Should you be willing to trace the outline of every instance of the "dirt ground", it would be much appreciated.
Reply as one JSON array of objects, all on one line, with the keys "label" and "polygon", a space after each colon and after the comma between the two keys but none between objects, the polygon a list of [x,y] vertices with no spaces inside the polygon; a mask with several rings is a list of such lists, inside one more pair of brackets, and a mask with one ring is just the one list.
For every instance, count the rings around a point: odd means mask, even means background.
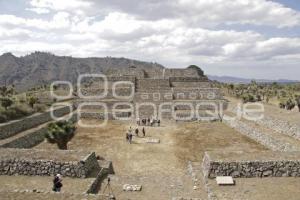
[{"label": "dirt ground", "polygon": [[[32,176],[6,176],[2,175],[0,179],[0,186],[1,190],[9,191],[20,190],[35,190],[47,192],[51,192],[53,187],[52,182],[53,177]],[[90,178],[84,179],[74,178],[64,177],[63,180],[63,185],[62,192],[68,193],[81,194],[87,191],[89,186],[94,179],[95,178]]]},{"label": "dirt ground", "polygon": [[300,196],[300,179],[291,177],[278,177],[274,178],[241,178],[235,179],[237,185],[233,186],[218,186],[215,180],[210,180],[209,182],[211,186],[213,192],[216,197],[221,200],[284,200],[288,199],[289,200],[299,200]]},{"label": "dirt ground", "polygon": [[[94,151],[100,156],[113,162],[115,174],[111,176],[111,184],[113,192],[118,199],[169,199],[179,197],[205,199],[207,198],[207,194],[202,183],[195,191],[193,188],[194,184],[190,175],[187,169],[188,161],[201,162],[205,151],[212,150],[239,150],[246,151],[265,150],[265,148],[221,123],[217,122],[187,122],[185,123],[163,122],[161,127],[146,127],[146,137],[160,139],[160,144],[145,143],[145,138],[137,137],[133,137],[133,144],[127,144],[125,137],[125,133],[131,124],[127,122],[110,121],[107,126],[100,128],[86,128],[78,127],[76,135],[69,144],[69,149],[80,150]],[[135,184],[142,185],[142,192],[124,192],[121,187],[125,184]],[[44,142],[34,148],[52,149],[58,147]],[[95,121],[85,121],[85,123],[90,123],[95,124],[100,123]],[[105,185],[103,183],[100,193],[104,191]],[[107,188],[104,193],[107,193]]]}]

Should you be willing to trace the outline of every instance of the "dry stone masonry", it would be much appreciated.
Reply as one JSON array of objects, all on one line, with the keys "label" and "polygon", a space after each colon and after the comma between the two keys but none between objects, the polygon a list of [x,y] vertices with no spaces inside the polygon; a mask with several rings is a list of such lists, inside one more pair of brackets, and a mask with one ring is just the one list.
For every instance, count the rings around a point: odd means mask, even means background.
[{"label": "dry stone masonry", "polygon": [[92,170],[100,170],[100,167],[97,161],[95,153],[84,152],[80,151],[56,150],[51,150],[51,154],[48,150],[26,149],[20,149],[0,148],[0,175],[16,175],[39,176],[52,176],[59,173],[65,176],[72,177],[83,178],[87,177]]},{"label": "dry stone masonry", "polygon": [[[104,86],[103,81],[99,80],[82,89],[82,93],[85,97],[78,99],[77,104],[79,105],[85,102],[103,103],[107,104],[108,109],[108,113],[111,113],[112,106],[118,102],[126,104],[129,103],[133,105],[130,116],[133,118],[143,118],[154,117],[158,118],[174,119],[174,113],[178,112],[187,113],[189,112],[193,114],[190,120],[197,120],[202,116],[194,114],[191,108],[197,112],[201,111],[204,112],[214,110],[217,112],[211,112],[214,118],[219,118],[217,114],[221,108],[226,108],[227,104],[218,88],[213,88],[212,84],[204,74],[200,68],[172,69],[138,69],[134,67],[126,69],[111,69],[105,72],[107,76],[108,84],[107,95],[102,98],[91,98],[104,92]],[[90,118],[94,116],[101,119],[101,116],[93,114],[82,114],[81,118]],[[169,111],[164,111],[162,115],[158,115],[162,113],[159,106],[163,104],[169,104],[166,106]],[[119,81],[123,81],[118,86],[113,94],[114,85]],[[178,118],[182,118],[185,114],[177,114]],[[125,109],[126,116],[128,116],[128,109]],[[179,106],[183,104],[189,104],[189,106]],[[84,113],[90,112],[85,109]],[[98,110],[97,108],[94,113]]]},{"label": "dry stone masonry", "polygon": [[203,168],[205,176],[209,178],[214,178],[217,176],[230,176],[238,178],[263,177],[300,177],[300,152],[275,152],[271,151],[259,152],[248,153],[236,151],[232,152],[206,152],[203,161]]},{"label": "dry stone masonry", "polygon": [[[27,130],[44,123],[49,121],[52,120],[51,114],[51,110],[43,113],[37,113],[28,117],[26,117],[22,119],[12,121],[2,124],[0,124],[0,139],[4,139],[15,135],[20,132]],[[53,111],[54,116],[58,117],[62,117],[70,112],[70,108],[67,106],[61,106],[63,107],[58,108]]]}]

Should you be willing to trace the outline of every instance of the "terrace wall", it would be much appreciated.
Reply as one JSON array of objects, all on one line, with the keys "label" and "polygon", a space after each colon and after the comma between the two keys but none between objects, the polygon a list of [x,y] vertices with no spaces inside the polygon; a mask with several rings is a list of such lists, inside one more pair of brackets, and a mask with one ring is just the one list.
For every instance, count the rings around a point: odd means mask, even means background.
[{"label": "terrace wall", "polygon": [[209,178],[214,178],[217,176],[230,176],[238,178],[263,177],[300,177],[300,152],[276,152],[268,151],[266,152],[256,152],[252,153],[238,152],[206,152],[203,161],[203,168],[205,176]]},{"label": "terrace wall", "polygon": [[[4,139],[15,135],[20,132],[27,130],[51,120],[52,120],[51,114],[51,110],[43,113],[37,113],[28,117],[20,119],[21,120],[15,120],[4,124],[0,124],[0,139]],[[58,108],[53,111],[54,116],[59,117],[60,117],[69,113],[71,109],[67,106],[59,108]]]},{"label": "terrace wall", "polygon": [[[34,130],[28,134],[21,137],[16,138],[16,139],[4,144],[0,146],[0,148],[18,148],[22,149],[31,148],[39,144],[45,140],[45,135],[47,132],[47,125],[43,126]],[[71,117],[70,121],[75,122],[77,121],[77,115],[76,113],[72,113],[72,117]]]},{"label": "terrace wall", "polygon": [[[64,176],[82,178],[86,178],[92,170],[99,170],[100,168],[97,161],[95,153],[87,153],[75,151],[62,150],[51,150],[51,154],[50,156],[47,150],[27,149],[11,149],[7,148],[5,149],[0,149],[1,154],[0,159],[0,175],[13,175],[42,176],[52,176],[59,173]],[[85,157],[82,155],[87,155]],[[54,155],[54,158],[51,155]]]}]

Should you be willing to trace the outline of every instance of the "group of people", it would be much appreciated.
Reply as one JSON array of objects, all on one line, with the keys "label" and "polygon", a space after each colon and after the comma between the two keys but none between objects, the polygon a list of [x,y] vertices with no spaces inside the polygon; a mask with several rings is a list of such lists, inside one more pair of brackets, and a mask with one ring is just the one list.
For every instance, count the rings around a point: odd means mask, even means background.
[{"label": "group of people", "polygon": [[[133,130],[131,126],[128,131],[126,133],[126,141],[131,144],[132,143],[133,135]],[[139,136],[139,134],[140,132],[138,127],[136,127],[134,131],[135,134],[138,138]],[[141,133],[142,131],[142,136],[144,137],[146,136],[146,132],[144,127],[143,126]]]},{"label": "group of people", "polygon": [[138,117],[137,121],[137,125],[140,126],[154,126],[156,123],[159,127],[161,122],[160,119],[149,118],[143,119],[139,119]]}]

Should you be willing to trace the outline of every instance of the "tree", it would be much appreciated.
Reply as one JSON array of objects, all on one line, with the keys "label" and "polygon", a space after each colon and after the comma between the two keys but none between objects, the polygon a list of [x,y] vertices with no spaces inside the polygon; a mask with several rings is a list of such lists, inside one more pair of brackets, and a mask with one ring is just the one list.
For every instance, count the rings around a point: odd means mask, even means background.
[{"label": "tree", "polygon": [[34,104],[36,104],[38,102],[38,98],[36,97],[30,96],[28,100],[28,104],[33,108]]},{"label": "tree", "polygon": [[12,100],[9,98],[4,97],[6,98],[1,98],[0,101],[1,99],[1,103],[2,107],[4,107],[7,111],[7,108],[11,106],[13,104],[13,100]]},{"label": "tree", "polygon": [[0,86],[0,92],[1,96],[6,96],[7,92],[7,87],[6,86],[2,86],[1,88]]},{"label": "tree", "polygon": [[68,121],[56,121],[58,122],[50,123],[48,126],[48,130],[45,136],[45,137],[49,143],[56,144],[57,144],[58,148],[62,150],[66,150],[68,149],[67,146],[68,142],[74,137],[76,128],[74,124],[72,122]]},{"label": "tree", "polygon": [[286,108],[287,110],[291,110],[295,107],[295,103],[292,99],[288,99],[288,100],[286,104]]},{"label": "tree", "polygon": [[230,91],[233,91],[235,87],[234,84],[229,84],[228,87],[228,93],[229,95]]},{"label": "tree", "polygon": [[300,113],[300,95],[296,95],[295,100],[296,100],[299,111]]}]

